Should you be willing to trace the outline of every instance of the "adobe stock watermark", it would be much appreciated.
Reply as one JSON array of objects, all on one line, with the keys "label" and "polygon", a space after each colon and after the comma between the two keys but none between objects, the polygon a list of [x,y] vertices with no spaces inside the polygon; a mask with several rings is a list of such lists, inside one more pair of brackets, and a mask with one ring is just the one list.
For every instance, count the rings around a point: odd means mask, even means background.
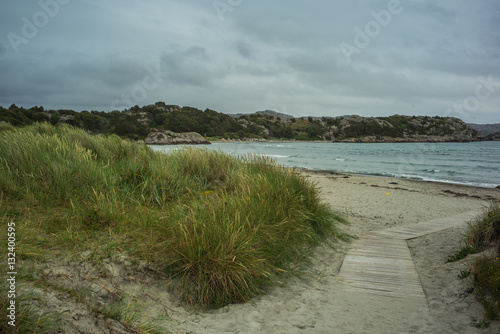
[{"label": "adobe stock watermark", "polygon": [[221,22],[225,19],[224,15],[228,12],[232,12],[232,11],[243,3],[243,0],[214,0],[212,4],[216,12],[218,17]]},{"label": "adobe stock watermark", "polygon": [[[16,289],[16,277],[17,273],[16,260],[16,225],[14,221],[8,222],[7,237],[8,245],[7,252],[8,250],[7,263],[7,274],[8,290],[7,295],[8,301],[4,307],[6,307],[7,316],[8,320],[8,325],[14,327],[16,326],[16,298],[17,294]],[[3,298],[6,296],[2,296]]]},{"label": "adobe stock watermark", "polygon": [[477,111],[480,107],[481,103],[489,99],[496,91],[496,89],[500,87],[500,81],[494,81],[492,74],[490,74],[487,78],[480,76],[477,80],[477,82],[474,90],[474,94],[469,95],[463,99],[458,100],[454,103],[452,107],[447,109],[444,116],[454,116],[463,120],[470,117],[473,112]]},{"label": "adobe stock watermark", "polygon": [[126,109],[138,104],[142,101],[146,99],[150,92],[156,89],[164,80],[168,76],[168,72],[161,72],[160,65],[156,65],[154,69],[150,67],[146,67],[148,74],[140,81],[128,92],[122,94],[120,98],[114,100],[111,105],[111,110],[115,110]]},{"label": "adobe stock watermark", "polygon": [[19,48],[21,44],[27,44],[38,35],[39,31],[46,26],[59,12],[62,5],[68,4],[71,0],[39,0],[38,3],[40,10],[36,11],[31,17],[24,16],[21,18],[22,24],[19,34],[12,32],[7,33],[7,37],[13,49],[16,54],[20,51]]},{"label": "adobe stock watermark", "polygon": [[[399,14],[404,10],[400,0],[388,0],[387,9],[383,9],[379,11],[372,10],[370,14],[374,18],[365,24],[363,29],[357,26],[353,27],[355,34],[353,40],[353,44],[343,42],[339,44],[340,49],[349,64],[352,61],[351,58],[353,54],[359,54],[364,49],[369,46],[373,39],[380,35],[382,29],[390,25],[394,16]],[[409,2],[413,0],[405,0]]]}]

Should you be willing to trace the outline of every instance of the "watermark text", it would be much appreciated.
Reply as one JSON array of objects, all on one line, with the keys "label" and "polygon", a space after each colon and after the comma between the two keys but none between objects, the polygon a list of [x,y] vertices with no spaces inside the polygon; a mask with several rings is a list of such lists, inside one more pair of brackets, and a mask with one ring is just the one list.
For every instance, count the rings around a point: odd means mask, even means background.
[{"label": "watermark text", "polygon": [[236,7],[240,6],[243,2],[243,0],[214,0],[212,4],[215,10],[220,21],[224,21],[225,17],[224,15],[228,12],[232,12]]},{"label": "watermark text", "polygon": [[40,9],[30,17],[23,16],[21,19],[22,23],[23,23],[20,30],[20,34],[13,32],[8,32],[7,37],[15,53],[20,51],[19,47],[23,44],[27,44],[38,35],[39,31],[47,25],[53,17],[54,18],[59,12],[61,5],[65,5],[72,0],[39,0],[38,3]]},{"label": "watermark text", "polygon": [[16,274],[17,276],[16,267],[16,235],[15,222],[11,221],[13,222],[8,223],[8,229],[7,236],[8,244],[7,271],[7,282],[8,284],[7,295],[9,302],[7,306],[7,311],[8,325],[14,327],[16,319]]}]

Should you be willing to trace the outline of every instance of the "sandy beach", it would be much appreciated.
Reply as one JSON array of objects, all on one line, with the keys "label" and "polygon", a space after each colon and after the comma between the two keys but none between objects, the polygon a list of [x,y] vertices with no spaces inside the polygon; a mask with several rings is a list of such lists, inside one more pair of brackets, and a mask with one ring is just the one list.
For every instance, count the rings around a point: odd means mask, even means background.
[{"label": "sandy beach", "polygon": [[[170,303],[168,327],[175,333],[436,333],[498,333],[499,323],[492,323],[488,329],[479,329],[471,325],[483,319],[481,306],[470,292],[471,280],[460,280],[457,275],[468,267],[475,256],[453,263],[446,263],[446,259],[460,249],[461,228],[451,228],[407,241],[427,302],[426,308],[410,303],[403,304],[374,296],[362,296],[363,300],[355,300],[361,296],[346,291],[345,284],[337,278],[345,256],[352,247],[352,243],[342,243],[335,249],[324,247],[317,249],[313,266],[307,277],[290,282],[274,289],[268,294],[255,299],[251,303],[229,306],[211,312],[192,312]],[[493,200],[500,200],[500,190],[464,186],[460,185],[320,172],[304,172],[304,176],[318,183],[324,201],[350,221],[345,229],[348,233],[358,236],[369,232],[419,223],[472,211],[479,212]]]},{"label": "sandy beach", "polygon": [[[66,285],[90,292],[95,303],[103,306],[118,295],[131,295],[141,303],[142,317],[152,319],[167,333],[201,334],[218,333],[323,333],[327,334],[336,333],[499,333],[500,322],[492,322],[489,327],[480,329],[473,326],[484,319],[482,307],[471,292],[471,277],[463,280],[457,276],[461,270],[468,270],[476,255],[471,255],[459,262],[445,263],[448,257],[455,254],[463,245],[460,241],[463,228],[466,224],[462,217],[473,217],[495,200],[500,200],[500,190],[449,184],[320,172],[301,172],[305,177],[318,184],[323,201],[350,222],[342,228],[348,233],[359,238],[350,243],[338,242],[335,248],[323,246],[316,249],[311,268],[305,276],[285,283],[245,304],[235,304],[211,311],[201,311],[185,308],[172,294],[168,279],[163,272],[152,270],[146,263],[120,264],[107,260],[102,264],[107,273],[104,277],[92,263],[56,260],[45,263],[44,277],[55,284]],[[62,316],[72,327],[71,333],[135,333],[114,320],[97,317],[88,308],[63,295],[51,292],[45,308]],[[450,219],[445,217],[456,217],[460,226],[449,225],[431,233],[424,232],[430,222],[443,222],[455,224],[455,218]],[[387,259],[374,259],[369,257],[372,251],[386,253]],[[423,230],[422,236],[412,236],[413,231]],[[361,272],[354,280],[349,275],[357,271]],[[386,292],[385,286],[394,285],[395,289]],[[368,248],[368,257],[358,255]],[[382,288],[372,287],[376,279]],[[356,281],[361,288],[356,288],[351,281]],[[370,270],[380,271],[375,276]],[[391,239],[390,235],[403,236]]]}]

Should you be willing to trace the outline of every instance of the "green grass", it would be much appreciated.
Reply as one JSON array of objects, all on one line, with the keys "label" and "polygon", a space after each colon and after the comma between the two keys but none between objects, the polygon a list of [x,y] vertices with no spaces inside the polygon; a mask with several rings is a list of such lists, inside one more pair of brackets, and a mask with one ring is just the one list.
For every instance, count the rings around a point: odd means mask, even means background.
[{"label": "green grass", "polygon": [[150,319],[143,309],[141,302],[136,300],[131,296],[121,296],[119,299],[103,307],[105,308],[99,312],[107,318],[114,319],[122,324],[122,325],[133,333],[149,334],[160,333],[162,332],[158,329],[153,319]]},{"label": "green grass", "polygon": [[15,129],[15,127],[8,123],[0,122],[0,132],[6,131],[10,131]]},{"label": "green grass", "polygon": [[89,251],[96,261],[122,252],[131,258],[161,269],[175,279],[179,296],[185,303],[205,308],[243,302],[263,293],[285,277],[299,273],[306,268],[315,246],[349,238],[338,230],[337,223],[345,221],[321,203],[315,186],[295,171],[278,166],[273,160],[255,155],[236,158],[224,153],[201,149],[187,148],[167,154],[155,152],[146,146],[123,140],[116,136],[98,137],[68,126],[55,127],[47,124],[39,124],[28,127],[0,132],[0,218],[3,225],[14,219],[18,227],[19,257],[25,261],[40,262],[51,256],[63,256]]},{"label": "green grass", "polygon": [[474,276],[474,282],[479,299],[485,307],[486,314],[486,318],[490,320],[498,320],[500,317],[500,262],[489,258],[481,258],[476,261],[473,268]]},{"label": "green grass", "polygon": [[448,257],[447,262],[447,263],[454,262],[464,259],[467,255],[477,253],[476,249],[470,245],[465,245],[467,246],[462,247],[457,253],[453,255]]},{"label": "green grass", "polygon": [[481,320],[474,323],[473,324],[474,327],[480,329],[485,329],[490,327],[490,321],[485,320]]},{"label": "green grass", "polygon": [[477,219],[470,223],[466,235],[466,241],[471,247],[480,251],[491,249],[489,256],[483,256],[477,259],[473,266],[472,271],[474,279],[475,290],[479,299],[484,305],[487,319],[492,320],[498,320],[500,317],[500,205],[497,203],[492,203],[490,207],[480,216]]},{"label": "green grass", "polygon": [[[26,291],[20,292],[18,290],[15,298],[9,298],[9,290],[6,284],[2,283],[0,286],[0,316],[2,320],[0,323],[0,332],[8,334],[11,333],[25,334],[23,333],[47,333],[57,329],[57,325],[55,319],[55,315],[40,310],[32,304],[38,297],[32,291],[24,292]],[[12,300],[15,301],[15,319],[7,317],[11,315],[8,309]],[[8,325],[11,320],[14,320],[14,326]],[[19,285],[15,287],[18,289]]]},{"label": "green grass", "polygon": [[466,239],[467,244],[479,250],[483,250],[492,246],[500,247],[500,205],[497,203],[492,203],[490,207],[480,216],[475,220],[469,224],[466,234],[467,238]]},{"label": "green grass", "polygon": [[471,272],[471,269],[467,269],[469,270],[462,270],[461,269],[460,274],[456,275],[461,279],[464,279],[470,276]]}]

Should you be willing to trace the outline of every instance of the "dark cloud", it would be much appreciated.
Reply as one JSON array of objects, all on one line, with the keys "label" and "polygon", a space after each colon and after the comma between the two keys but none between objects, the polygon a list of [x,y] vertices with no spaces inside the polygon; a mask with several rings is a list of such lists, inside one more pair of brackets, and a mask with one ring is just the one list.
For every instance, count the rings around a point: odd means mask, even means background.
[{"label": "dark cloud", "polygon": [[243,57],[246,58],[250,58],[252,53],[252,49],[249,43],[238,41],[236,44],[236,49],[239,54]]},{"label": "dark cloud", "polygon": [[160,58],[160,62],[162,70],[168,72],[169,76],[168,81],[169,85],[194,86],[200,86],[209,85],[213,78],[212,79],[213,74],[211,70],[212,65],[211,64],[210,58],[204,48],[199,46],[193,46],[186,49],[171,51],[167,51],[162,54]]},{"label": "dark cloud", "polygon": [[0,58],[1,58],[6,55],[7,49],[6,45],[2,42],[0,42]]},{"label": "dark cloud", "polygon": [[[390,0],[371,0],[355,2],[323,0],[255,1],[227,2],[231,9],[221,15],[210,1],[122,1],[72,0],[49,15],[40,2],[9,1],[2,5],[0,16],[0,105],[43,105],[47,107],[109,110],[118,99],[123,106],[124,100],[140,105],[162,101],[169,103],[216,109],[223,112],[249,112],[270,108],[297,115],[337,115],[355,113],[366,116],[405,114],[445,115],[448,108],[473,95],[481,77],[493,76],[492,94],[481,102],[476,109],[463,115],[466,121],[499,122],[500,79],[500,3],[496,0],[471,1],[463,0],[400,0],[400,11],[378,22],[376,16],[389,10]],[[147,93],[130,100],[130,96],[156,71],[163,75],[157,84],[148,85]],[[341,44],[354,46],[357,50],[347,58]],[[11,42],[12,33],[25,39],[16,47]],[[31,24],[35,24],[35,31],[26,36]]]}]

